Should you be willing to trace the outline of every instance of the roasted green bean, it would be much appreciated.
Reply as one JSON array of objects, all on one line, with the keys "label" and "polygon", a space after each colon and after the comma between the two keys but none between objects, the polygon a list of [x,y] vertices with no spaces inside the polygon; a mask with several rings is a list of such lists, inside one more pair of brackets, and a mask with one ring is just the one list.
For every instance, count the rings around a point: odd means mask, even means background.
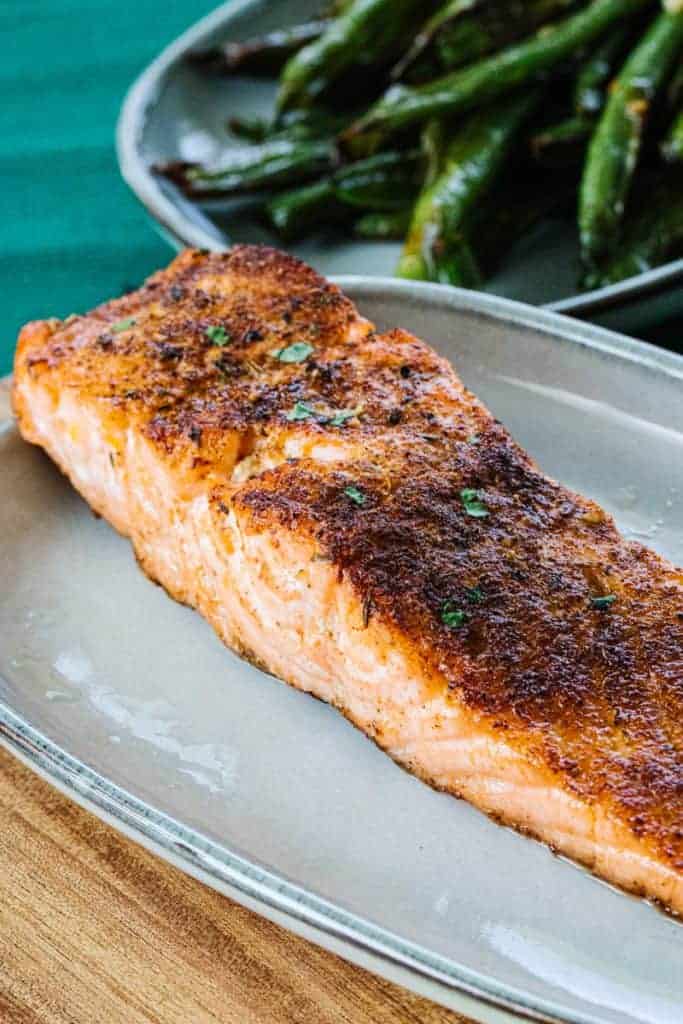
[{"label": "roasted green bean", "polygon": [[180,163],[173,163],[157,169],[182,187],[187,194],[192,196],[211,195],[223,195],[298,183],[311,179],[333,168],[337,159],[336,147],[329,141],[290,141],[285,139],[265,142],[259,145],[232,149],[206,166]]},{"label": "roasted green bean", "polygon": [[333,178],[336,198],[348,205],[378,211],[391,211],[404,207],[407,201],[416,195],[424,176],[422,153],[417,150],[380,153],[357,162],[341,167]]},{"label": "roasted green bean", "polygon": [[587,7],[567,18],[543,28],[532,37],[495,55],[420,87],[392,86],[377,103],[344,134],[345,145],[356,154],[371,152],[379,148],[386,137],[400,128],[435,116],[452,115],[483,105],[515,88],[547,75],[561,63],[606,33],[617,21],[645,7],[651,0],[594,0]]},{"label": "roasted green bean", "polygon": [[408,33],[424,9],[424,0],[354,0],[318,39],[303,48],[288,61],[281,76],[277,107],[280,113],[293,107],[306,106],[332,85],[343,72],[357,64],[368,66],[384,60],[393,53],[399,40]]},{"label": "roasted green bean", "polygon": [[479,282],[480,277],[466,233],[467,220],[472,210],[492,186],[506,157],[519,138],[521,127],[537,102],[538,95],[534,89],[533,94],[518,95],[493,107],[474,114],[452,139],[446,149],[441,170],[435,181],[423,191],[415,207],[411,224],[397,272],[402,277],[432,280],[472,287]]},{"label": "roasted green bean", "polygon": [[249,118],[234,116],[227,122],[232,135],[254,142],[285,140],[292,142],[300,140],[314,140],[331,139],[350,123],[352,117],[347,114],[337,114],[323,108],[312,108],[289,110],[277,123],[265,118]]},{"label": "roasted green bean", "polygon": [[585,153],[587,144],[595,125],[588,117],[576,115],[549,126],[532,137],[531,142],[532,154],[538,163],[549,168],[556,168],[579,164]]},{"label": "roasted green bean", "polygon": [[602,263],[612,257],[617,243],[624,210],[634,171],[639,157],[644,129],[652,103],[672,72],[677,59],[683,51],[683,14],[662,14],[657,16],[641,41],[630,55],[612,86],[606,106],[590,144],[581,184],[579,207],[579,225],[583,264],[588,275],[593,275]]},{"label": "roasted green bean", "polygon": [[239,42],[231,41],[210,50],[191,55],[190,62],[210,73],[222,75],[230,75],[239,73],[257,75],[270,75],[278,73],[289,58],[304,46],[319,38],[329,26],[329,20],[317,20],[269,33],[263,36]]},{"label": "roasted green bean", "polygon": [[574,106],[576,114],[590,117],[598,114],[603,107],[608,86],[617,71],[633,29],[632,25],[627,19],[625,24],[614,29],[609,35],[587,59],[579,70],[574,91]]},{"label": "roasted green bean", "polygon": [[301,236],[319,224],[345,222],[352,223],[355,210],[369,210],[376,214],[380,212],[388,214],[403,210],[412,203],[424,174],[424,160],[421,151],[391,151],[343,166],[319,182],[278,195],[266,205],[266,217],[282,237],[289,240]]},{"label": "roasted green bean", "polygon": [[611,284],[642,273],[678,255],[683,255],[683,183],[679,180],[664,182],[656,189],[651,189],[643,200],[640,211],[631,223],[626,222],[618,253],[604,271],[598,274],[588,283],[593,287]]},{"label": "roasted green bean", "polygon": [[344,213],[344,208],[336,199],[331,180],[323,180],[306,186],[277,195],[266,204],[265,210],[266,216],[271,225],[284,240],[292,241],[303,236],[322,224],[337,221]]},{"label": "roasted green bean", "polygon": [[237,138],[254,143],[259,143],[265,141],[272,128],[272,123],[269,119],[260,117],[248,117],[236,115],[229,119],[227,125],[230,132]]},{"label": "roasted green bean", "polygon": [[492,53],[521,39],[549,21],[562,15],[577,5],[577,0],[473,0],[451,0],[426,23],[407,52],[391,73],[393,79],[414,82],[425,81]]},{"label": "roasted green bean", "polygon": [[413,208],[409,205],[403,208],[389,212],[384,211],[367,213],[354,223],[354,234],[358,237],[368,240],[402,240],[405,236],[410,224]]},{"label": "roasted green bean", "polygon": [[672,163],[679,163],[683,162],[683,108],[675,118],[667,135],[662,144],[662,152],[666,160]]}]

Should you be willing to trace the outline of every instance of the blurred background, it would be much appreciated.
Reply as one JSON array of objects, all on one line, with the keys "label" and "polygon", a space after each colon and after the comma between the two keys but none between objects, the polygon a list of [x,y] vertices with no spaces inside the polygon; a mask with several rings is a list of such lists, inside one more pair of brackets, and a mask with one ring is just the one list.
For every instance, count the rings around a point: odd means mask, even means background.
[{"label": "blurred background", "polygon": [[[115,124],[126,89],[161,48],[216,5],[212,0],[137,0],[129,4],[111,0],[0,0],[0,35],[4,41],[2,66],[4,126],[0,136],[2,191],[4,200],[3,243],[0,252],[0,283],[5,305],[4,328],[0,337],[0,373],[9,372],[17,330],[27,319],[85,311],[102,300],[138,285],[145,276],[169,260],[171,253],[119,176],[114,147]],[[683,351],[683,325],[670,320],[647,326],[641,337]]]}]

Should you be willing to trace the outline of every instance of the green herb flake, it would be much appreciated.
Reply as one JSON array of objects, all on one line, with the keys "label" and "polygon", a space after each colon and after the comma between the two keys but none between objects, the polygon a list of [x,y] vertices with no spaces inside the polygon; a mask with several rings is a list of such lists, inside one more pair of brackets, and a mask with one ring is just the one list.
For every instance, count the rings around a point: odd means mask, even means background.
[{"label": "green herb flake", "polygon": [[333,415],[329,424],[336,427],[344,425],[347,421],[360,415],[363,408],[362,406],[355,407],[357,408],[340,410]]},{"label": "green herb flake", "polygon": [[314,350],[313,346],[305,342],[297,342],[280,349],[273,350],[270,354],[281,362],[286,363],[298,363],[302,362],[309,357]]},{"label": "green herb flake", "polygon": [[366,495],[354,485],[352,485],[345,488],[344,494],[353,501],[356,505],[361,506],[365,504],[366,499]]},{"label": "green herb flake", "polygon": [[468,516],[475,518],[484,518],[488,517],[489,513],[482,499],[480,491],[471,488],[467,488],[460,491],[460,497],[465,511]]},{"label": "green herb flake", "polygon": [[466,440],[468,445],[475,446],[480,443],[481,435],[478,433],[473,433],[468,436]]},{"label": "green herb flake", "polygon": [[608,595],[592,597],[591,602],[593,608],[600,610],[609,608],[617,599],[615,594],[608,594]]},{"label": "green herb flake", "polygon": [[122,320],[112,325],[111,330],[116,333],[121,333],[135,326],[137,321],[133,316]]},{"label": "green herb flake", "polygon": [[207,327],[204,333],[207,338],[212,344],[220,347],[224,347],[232,341],[231,335],[226,331],[224,327],[217,325],[212,325]]},{"label": "green herb flake", "polygon": [[307,419],[314,415],[314,411],[308,404],[298,401],[290,411],[286,415],[287,420],[292,421],[302,421]]},{"label": "green herb flake", "polygon": [[442,604],[440,612],[440,617],[443,624],[450,628],[462,628],[465,624],[468,618],[467,614],[463,609],[456,607],[451,600],[447,600]]},{"label": "green herb flake", "polygon": [[481,603],[484,599],[485,595],[480,587],[474,587],[466,590],[465,594],[467,599],[470,603],[477,604]]}]

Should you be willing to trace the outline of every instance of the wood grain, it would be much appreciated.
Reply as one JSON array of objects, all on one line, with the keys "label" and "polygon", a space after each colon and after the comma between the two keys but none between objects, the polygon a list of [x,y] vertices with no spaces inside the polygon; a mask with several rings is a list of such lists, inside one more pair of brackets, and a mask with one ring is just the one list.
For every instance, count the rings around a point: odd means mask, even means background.
[{"label": "wood grain", "polygon": [[150,854],[72,803],[0,748],[0,1019],[3,1024],[142,1024],[300,1024],[466,1024],[462,1018],[348,964],[233,903]]}]

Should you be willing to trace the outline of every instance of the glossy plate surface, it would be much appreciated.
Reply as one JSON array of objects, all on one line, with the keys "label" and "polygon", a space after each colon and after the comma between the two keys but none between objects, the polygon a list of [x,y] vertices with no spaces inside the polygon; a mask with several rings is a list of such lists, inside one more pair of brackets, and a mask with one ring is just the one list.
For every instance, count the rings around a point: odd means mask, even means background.
[{"label": "glossy plate surface", "polygon": [[[152,166],[172,159],[207,160],[225,146],[240,144],[225,131],[230,115],[269,115],[272,111],[274,83],[247,77],[220,79],[206,77],[187,65],[186,55],[227,39],[240,40],[272,29],[301,22],[320,12],[319,0],[230,0],[181,36],[156,59],[134,84],[125,102],[118,125],[118,153],[122,175],[173,244],[219,249],[234,241],[278,241],[256,221],[254,201],[212,201],[202,207],[184,197],[176,187],[150,172]],[[494,293],[569,313],[635,334],[642,326],[683,310],[683,258],[608,288],[577,295],[578,257],[574,228],[562,220],[548,220],[515,247],[486,289]],[[361,242],[328,228],[293,246],[291,250],[326,275],[339,274],[392,275],[401,246],[396,243]]]},{"label": "glossy plate surface", "polygon": [[[219,889],[343,955],[488,1024],[526,1017],[575,1024],[680,1024],[683,1001],[683,926],[652,907],[612,889],[540,845],[498,826],[465,804],[433,791],[401,770],[334,711],[251,667],[223,648],[201,617],[173,602],[137,569],[129,544],[93,515],[41,452],[21,442],[11,421],[5,389],[0,428],[0,739],[64,790],[161,854]],[[453,361],[466,382],[554,476],[603,502],[626,532],[683,564],[683,359],[577,322],[502,300],[430,285],[350,278],[344,284],[363,312],[383,327],[398,324],[419,333]]]}]

